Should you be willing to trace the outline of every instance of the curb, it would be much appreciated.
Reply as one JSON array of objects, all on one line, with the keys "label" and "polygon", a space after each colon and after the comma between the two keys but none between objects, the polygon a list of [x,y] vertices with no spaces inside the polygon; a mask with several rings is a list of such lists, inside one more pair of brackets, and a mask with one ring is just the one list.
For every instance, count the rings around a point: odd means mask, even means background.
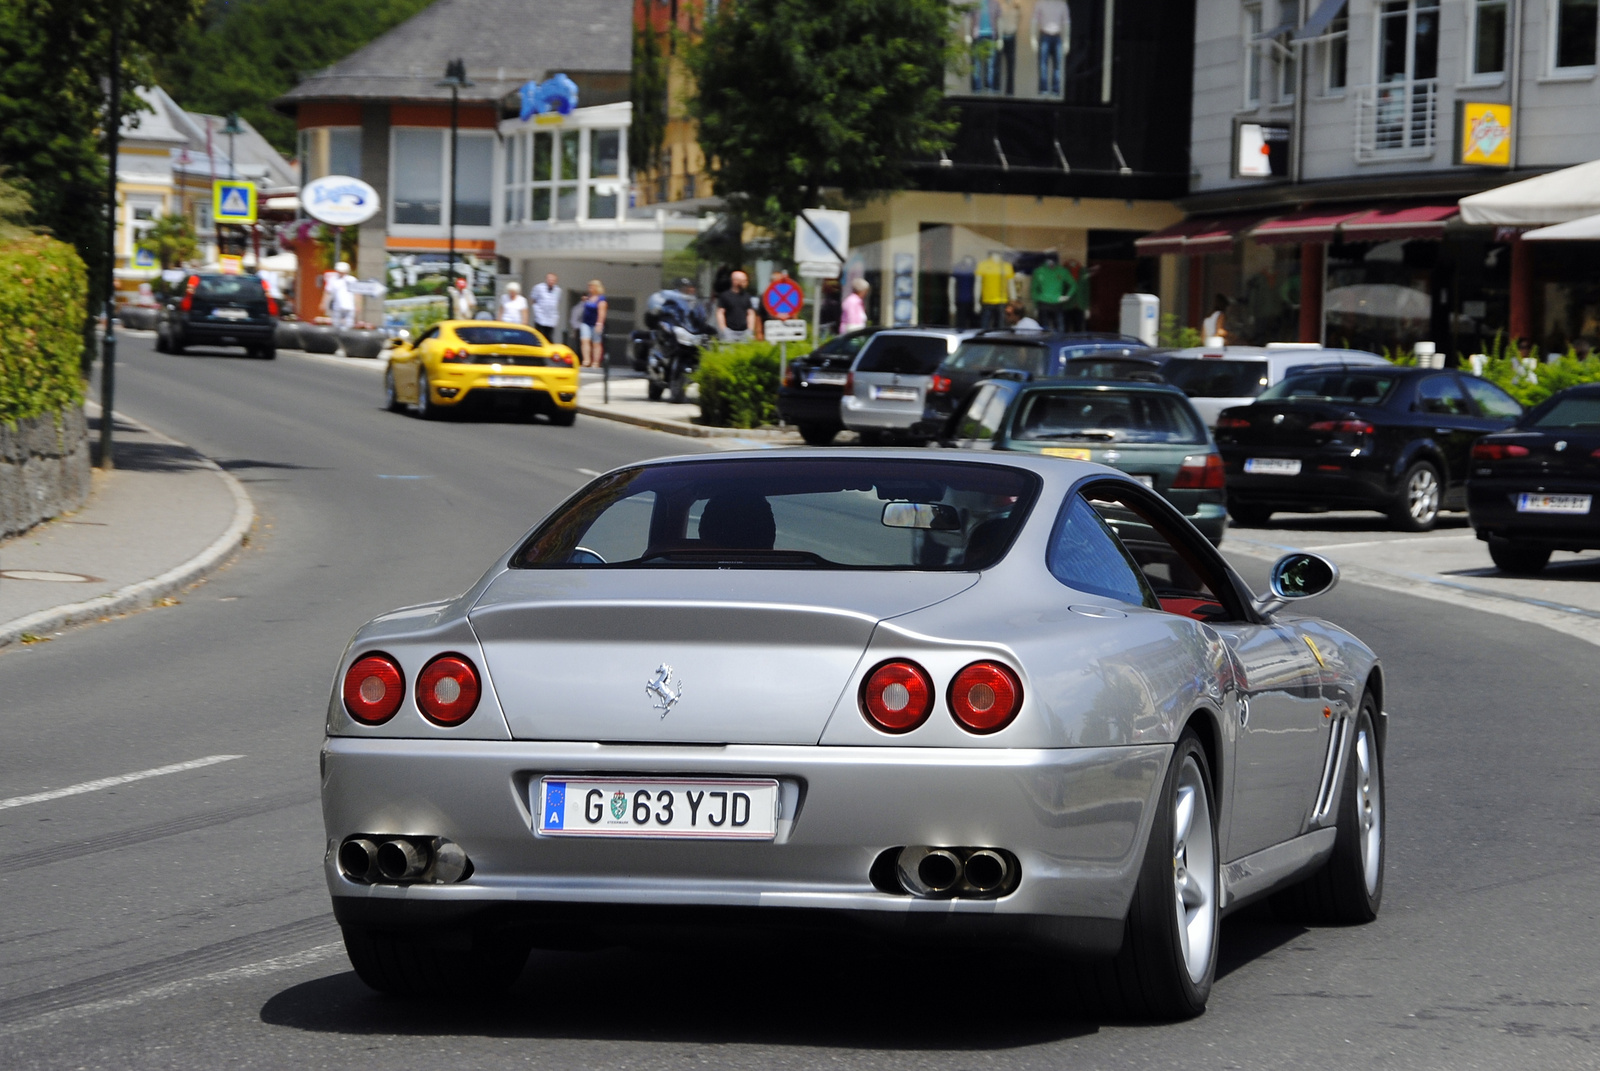
[{"label": "curb", "polygon": [[[25,634],[41,635],[111,615],[130,613],[153,605],[160,600],[199,581],[228,561],[240,547],[256,516],[253,503],[240,482],[210,459],[195,451],[195,455],[204,467],[211,469],[228,487],[235,501],[234,515],[225,532],[193,558],[155,577],[134,583],[96,598],[46,609],[0,625],[0,649],[13,645]],[[193,448],[117,411],[115,416],[157,439],[192,450]]]},{"label": "curb", "polygon": [[768,439],[783,441],[799,441],[798,433],[785,429],[744,429],[711,427],[693,424],[689,422],[639,416],[609,411],[580,402],[576,408],[580,414],[693,438],[717,438]]}]

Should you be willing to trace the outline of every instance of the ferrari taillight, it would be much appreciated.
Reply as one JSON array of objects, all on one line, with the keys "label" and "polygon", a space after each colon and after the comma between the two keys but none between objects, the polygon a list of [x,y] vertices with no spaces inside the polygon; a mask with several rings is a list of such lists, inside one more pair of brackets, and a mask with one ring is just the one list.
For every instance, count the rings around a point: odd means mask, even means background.
[{"label": "ferrari taillight", "polygon": [[974,663],[961,670],[951,683],[948,699],[952,713],[963,728],[974,733],[985,734],[995,732],[1008,725],[1021,707],[1022,691],[1020,681],[1012,670],[999,663],[984,661]]},{"label": "ferrari taillight", "polygon": [[463,723],[474,711],[482,694],[477,672],[471,661],[461,655],[452,653],[438,656],[424,668],[417,681],[416,697],[419,708],[429,720],[444,726],[452,726]]},{"label": "ferrari taillight", "polygon": [[931,679],[923,668],[911,661],[893,660],[882,664],[871,672],[862,686],[860,697],[861,708],[868,721],[877,728],[890,733],[904,733],[916,728],[924,722],[932,710],[934,694]]},{"label": "ferrari taillight", "polygon": [[1222,489],[1225,484],[1225,470],[1222,458],[1218,454],[1186,455],[1171,487],[1178,489]]},{"label": "ferrari taillight", "polygon": [[1530,454],[1528,448],[1515,444],[1480,442],[1472,446],[1471,457],[1473,461],[1492,461],[1526,457]]},{"label": "ferrari taillight", "polygon": [[398,709],[403,697],[404,683],[402,671],[394,659],[383,653],[370,653],[357,660],[348,670],[343,680],[342,695],[346,710],[357,721],[370,725],[380,724],[390,719]]},{"label": "ferrari taillight", "polygon": [[442,363],[467,363],[470,358],[469,352],[465,348],[457,350],[453,349],[446,349],[442,352],[441,359]]}]

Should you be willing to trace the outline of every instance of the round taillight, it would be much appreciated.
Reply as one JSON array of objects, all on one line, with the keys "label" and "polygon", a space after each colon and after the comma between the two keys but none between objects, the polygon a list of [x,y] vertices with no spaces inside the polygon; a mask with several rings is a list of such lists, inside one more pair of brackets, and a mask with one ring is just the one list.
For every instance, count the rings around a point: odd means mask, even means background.
[{"label": "round taillight", "polygon": [[471,662],[459,654],[445,654],[436,658],[425,667],[417,680],[416,697],[419,708],[428,719],[440,725],[453,726],[462,723],[475,711],[481,692],[477,671]]},{"label": "round taillight", "polygon": [[1015,673],[1007,667],[993,662],[976,662],[962,669],[951,682],[949,694],[949,705],[957,721],[967,730],[976,733],[992,733],[1004,728],[1020,709],[1022,697],[1021,684]]},{"label": "round taillight", "polygon": [[930,676],[919,666],[909,661],[888,661],[874,669],[862,686],[860,700],[863,713],[875,727],[894,734],[908,732],[924,722],[932,710],[934,692]]},{"label": "round taillight", "polygon": [[346,673],[342,689],[343,700],[347,711],[356,721],[371,725],[381,724],[391,718],[399,708],[404,692],[404,679],[398,664],[386,654],[371,653],[357,660]]}]

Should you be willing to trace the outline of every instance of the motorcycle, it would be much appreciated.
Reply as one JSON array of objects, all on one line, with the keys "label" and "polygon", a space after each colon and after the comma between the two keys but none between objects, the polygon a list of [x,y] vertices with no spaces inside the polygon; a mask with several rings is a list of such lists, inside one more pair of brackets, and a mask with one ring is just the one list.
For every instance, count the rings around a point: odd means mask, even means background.
[{"label": "motorcycle", "polygon": [[712,334],[703,310],[693,295],[679,290],[664,290],[652,295],[647,302],[644,321],[648,330],[635,332],[632,339],[632,362],[635,370],[646,373],[648,398],[659,401],[664,393],[670,402],[685,403],[689,378],[698,366],[701,350]]}]

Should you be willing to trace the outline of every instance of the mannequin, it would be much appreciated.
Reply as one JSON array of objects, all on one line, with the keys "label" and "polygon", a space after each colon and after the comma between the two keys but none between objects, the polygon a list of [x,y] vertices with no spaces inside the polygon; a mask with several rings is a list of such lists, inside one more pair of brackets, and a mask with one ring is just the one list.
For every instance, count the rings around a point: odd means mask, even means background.
[{"label": "mannequin", "polygon": [[1090,307],[1090,277],[1091,271],[1075,260],[1069,260],[1065,266],[1070,282],[1070,288],[1064,293],[1064,329],[1068,331],[1083,331],[1087,329],[1087,320]]},{"label": "mannequin", "polygon": [[1031,25],[1031,41],[1038,57],[1038,95],[1059,98],[1062,94],[1062,68],[1066,52],[1070,46],[1071,20],[1066,0],[1036,0]]},{"label": "mannequin", "polygon": [[973,93],[995,92],[998,83],[997,72],[998,52],[997,27],[1000,17],[1000,6],[998,0],[979,0],[967,15],[967,29],[966,38],[972,64],[971,82]]},{"label": "mannequin", "polygon": [[1021,0],[1001,0],[998,24],[999,40],[999,60],[1003,70],[1003,76],[997,89],[1006,96],[1015,96],[1017,49],[1017,38],[1023,22],[1024,14]]},{"label": "mannequin", "polygon": [[969,255],[961,258],[952,270],[951,275],[954,293],[954,325],[961,329],[975,328],[977,319],[975,309],[975,259]]},{"label": "mannequin", "polygon": [[1001,251],[991,249],[984,260],[977,265],[975,273],[979,289],[979,297],[982,308],[981,326],[985,329],[997,329],[1004,326],[1004,307],[1012,299],[1011,286],[1015,272],[1012,264],[1001,257]]},{"label": "mannequin", "polygon": [[1052,248],[1045,251],[1045,262],[1035,269],[1031,281],[1031,294],[1044,329],[1060,331],[1064,329],[1064,316],[1066,293],[1072,283],[1072,277],[1060,263],[1058,251]]}]

